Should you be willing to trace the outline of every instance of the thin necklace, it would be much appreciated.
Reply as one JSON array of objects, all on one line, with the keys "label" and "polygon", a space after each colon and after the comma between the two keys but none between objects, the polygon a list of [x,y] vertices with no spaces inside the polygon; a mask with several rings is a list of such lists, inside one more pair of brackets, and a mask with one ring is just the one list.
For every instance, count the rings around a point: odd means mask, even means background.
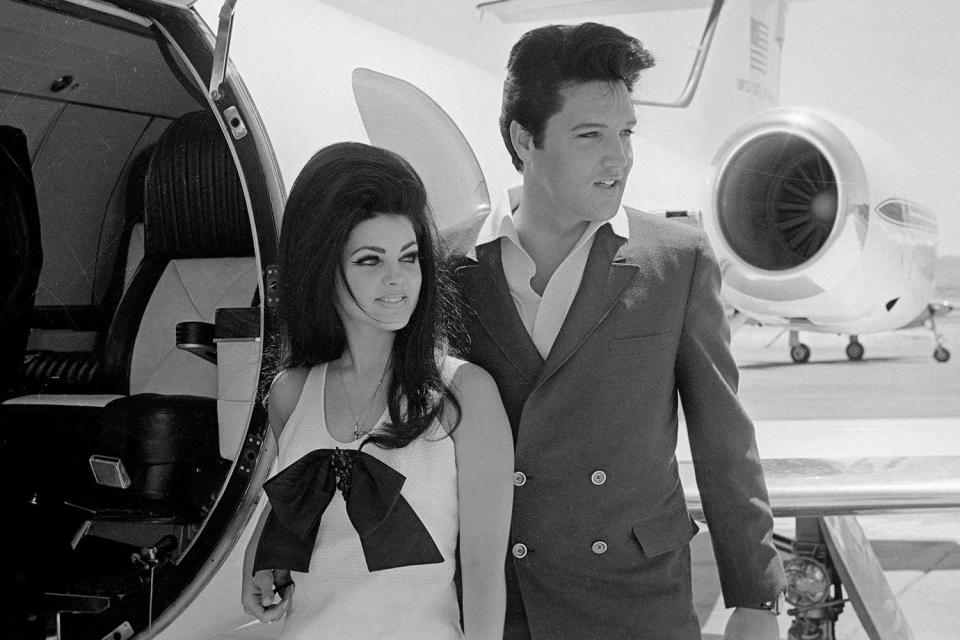
[{"label": "thin necklace", "polygon": [[361,420],[367,415],[377,396],[387,372],[387,366],[385,365],[384,370],[370,398],[362,411],[358,416],[354,410],[349,392],[346,385],[342,365],[339,374],[339,375],[351,415],[354,419],[353,435],[355,440],[359,439],[362,435],[366,435],[371,430],[361,430],[360,425]]}]

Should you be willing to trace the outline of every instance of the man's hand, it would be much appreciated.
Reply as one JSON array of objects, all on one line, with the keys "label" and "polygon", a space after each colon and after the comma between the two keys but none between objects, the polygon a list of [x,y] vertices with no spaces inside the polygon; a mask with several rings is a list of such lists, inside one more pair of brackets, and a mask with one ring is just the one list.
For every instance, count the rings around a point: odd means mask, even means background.
[{"label": "man's hand", "polygon": [[779,626],[776,615],[769,611],[739,607],[734,610],[725,627],[724,640],[780,640]]},{"label": "man's hand", "polygon": [[[289,571],[280,571],[260,570],[252,576],[245,575],[243,579],[241,601],[245,612],[256,617],[260,622],[269,623],[280,619],[289,611],[295,587],[291,579]],[[280,595],[280,600],[276,603],[276,595]]]}]

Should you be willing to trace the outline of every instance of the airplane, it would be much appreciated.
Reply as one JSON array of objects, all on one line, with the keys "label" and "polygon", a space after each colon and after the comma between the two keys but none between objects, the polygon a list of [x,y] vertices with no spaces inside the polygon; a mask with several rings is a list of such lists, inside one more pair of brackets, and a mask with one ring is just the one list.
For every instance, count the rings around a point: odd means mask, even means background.
[{"label": "airplane", "polygon": [[[800,331],[849,334],[846,357],[861,361],[865,351],[857,335],[925,325],[931,328],[936,344],[933,356],[940,363],[950,358],[934,319],[953,310],[949,303],[934,302],[938,224],[935,214],[920,203],[915,170],[882,135],[840,114],[803,106],[779,105],[779,68],[787,10],[786,1],[764,3],[763,9],[730,3],[715,5],[698,49],[704,64],[695,64],[683,93],[672,103],[637,101],[644,108],[645,130],[670,130],[660,124],[668,118],[696,132],[689,155],[710,163],[699,171],[708,178],[696,212],[722,265],[724,301],[733,309],[731,324],[735,329],[745,321],[788,328],[790,358],[797,363],[808,362],[812,350],[798,338]],[[750,46],[712,51],[715,33],[730,28],[729,21],[749,26]],[[650,177],[644,184],[670,183],[653,160],[642,165]],[[714,102],[720,95],[727,120],[716,127]],[[699,102],[696,95],[699,73],[706,78]],[[719,68],[736,68],[732,82]],[[671,107],[684,109],[682,120],[669,112]],[[683,206],[674,206],[667,214],[683,214]],[[710,79],[726,85],[709,85]]]},{"label": "airplane", "polygon": [[[272,633],[241,612],[239,601],[241,558],[263,502],[259,486],[271,474],[275,448],[261,401],[275,355],[276,243],[285,194],[284,181],[321,145],[341,139],[365,139],[402,148],[424,177],[435,209],[450,222],[490,206],[487,182],[515,179],[511,169],[476,142],[495,130],[478,106],[497,112],[500,73],[475,67],[449,51],[495,45],[503,50],[530,24],[493,21],[485,12],[545,6],[543,2],[505,2],[486,7],[478,32],[437,30],[453,38],[432,49],[414,36],[381,26],[394,18],[382,4],[288,1],[285,15],[270,7],[223,2],[203,16],[191,0],[0,0],[0,195],[5,263],[0,428],[4,518],[15,545],[3,578],[1,626],[12,638],[260,638]],[[811,517],[824,524],[830,558],[847,568],[844,543],[856,534],[846,518],[858,513],[960,507],[960,487],[908,471],[895,478],[907,496],[897,503],[871,501],[860,480],[864,466],[892,464],[869,459],[852,469],[834,459],[766,460],[775,514]],[[691,63],[702,79],[691,106],[725,76],[716,70],[725,37],[756,18],[741,3],[716,1],[706,11],[712,54]],[[727,130],[753,140],[737,123],[772,97],[748,78],[720,116],[730,124],[700,125],[699,138],[718,143]],[[886,224],[859,207],[855,215],[844,209],[812,262],[835,258],[834,245],[856,239],[867,214],[870,233]],[[734,285],[747,268],[723,252],[725,237],[704,210],[702,218]],[[916,254],[898,249],[907,266],[928,255],[929,230],[907,227],[891,237],[916,240]],[[830,487],[815,488],[789,505],[785,498],[823,468],[832,469]],[[231,49],[271,61],[245,70],[254,97],[230,59]],[[476,27],[476,8],[443,4],[453,19]],[[776,26],[782,19],[782,3],[766,3],[761,22]],[[639,104],[649,122],[664,112],[690,114],[680,108]],[[693,156],[714,164],[748,147],[729,142],[730,153]],[[872,264],[852,267],[862,283],[873,283]],[[698,500],[693,479],[685,483],[692,509]],[[638,157],[638,169],[654,171],[652,157]],[[831,508],[826,497],[847,496],[846,504]],[[957,459],[947,456],[941,469],[956,469]],[[861,202],[839,189],[838,201]],[[337,36],[351,33],[350,52]],[[782,108],[763,117],[788,118]],[[663,123],[665,139],[678,125]],[[650,155],[665,147],[651,140]],[[800,277],[796,265],[782,276]]]}]

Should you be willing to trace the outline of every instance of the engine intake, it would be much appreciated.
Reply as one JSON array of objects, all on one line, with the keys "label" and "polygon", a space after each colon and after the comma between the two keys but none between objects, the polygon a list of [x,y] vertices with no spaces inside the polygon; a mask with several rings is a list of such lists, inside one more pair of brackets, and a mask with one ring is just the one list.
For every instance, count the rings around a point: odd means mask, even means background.
[{"label": "engine intake", "polygon": [[838,219],[838,191],[834,173],[827,158],[809,141],[789,132],[764,134],[740,148],[731,158],[719,182],[717,193],[717,212],[719,228],[730,249],[745,262],[760,269],[775,271],[790,269],[808,261],[823,248]]},{"label": "engine intake", "polygon": [[723,277],[723,296],[730,305],[767,324],[795,324],[841,333],[862,333],[895,329],[912,321],[924,308],[933,292],[937,219],[910,196],[920,183],[915,170],[884,137],[843,115],[805,107],[780,107],[756,113],[742,123],[719,147],[713,159],[714,172],[703,218],[704,228],[718,257]]}]

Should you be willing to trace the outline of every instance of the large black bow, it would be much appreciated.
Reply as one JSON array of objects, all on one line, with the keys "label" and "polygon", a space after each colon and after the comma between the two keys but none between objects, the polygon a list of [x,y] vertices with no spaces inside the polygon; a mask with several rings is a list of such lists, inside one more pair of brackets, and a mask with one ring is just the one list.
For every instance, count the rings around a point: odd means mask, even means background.
[{"label": "large black bow", "polygon": [[284,569],[307,572],[322,515],[338,488],[344,495],[348,517],[359,536],[369,571],[424,564],[442,563],[444,559],[423,523],[400,492],[406,478],[388,465],[363,451],[336,449],[315,449],[263,484],[272,508],[261,535],[254,564],[254,572],[263,569]]}]

